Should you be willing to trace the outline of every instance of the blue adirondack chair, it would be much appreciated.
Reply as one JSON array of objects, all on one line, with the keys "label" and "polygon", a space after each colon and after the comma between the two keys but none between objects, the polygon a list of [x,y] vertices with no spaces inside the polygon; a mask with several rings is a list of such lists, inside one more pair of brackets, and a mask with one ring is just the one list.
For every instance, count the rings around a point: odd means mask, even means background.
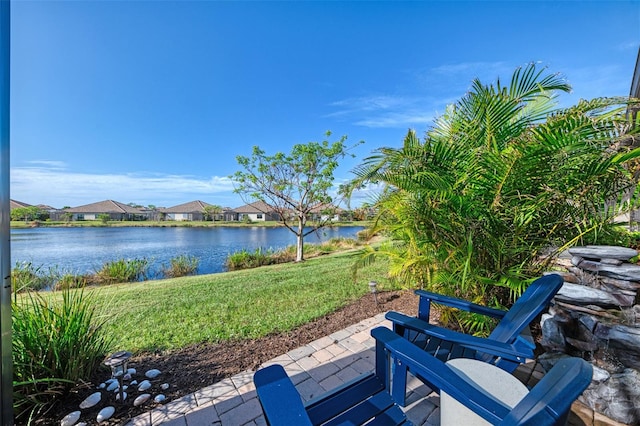
[{"label": "blue adirondack chair", "polygon": [[529,426],[561,425],[566,421],[572,403],[591,382],[592,366],[579,358],[568,358],[557,363],[551,371],[514,407],[510,408],[480,389],[439,360],[390,330],[379,326],[371,332],[376,340],[376,364],[375,371],[344,385],[313,401],[304,404],[294,385],[281,366],[273,365],[255,372],[254,381],[267,423],[273,426],[305,425],[397,425],[410,424],[396,400],[397,395],[404,399],[405,388],[396,384],[396,378],[411,371],[429,379],[436,389],[440,389],[492,424],[507,426]]},{"label": "blue adirondack chair", "polygon": [[[394,331],[412,342],[440,360],[445,361],[455,358],[475,358],[495,365],[506,371],[511,372],[528,358],[532,358],[535,344],[527,334],[529,324],[547,307],[551,300],[562,286],[563,280],[559,274],[549,274],[534,280],[508,311],[490,308],[459,299],[421,290],[414,292],[420,296],[418,318],[395,312],[388,312],[385,317],[392,322]],[[432,302],[499,319],[498,324],[487,338],[480,338],[433,325],[428,322]]]}]

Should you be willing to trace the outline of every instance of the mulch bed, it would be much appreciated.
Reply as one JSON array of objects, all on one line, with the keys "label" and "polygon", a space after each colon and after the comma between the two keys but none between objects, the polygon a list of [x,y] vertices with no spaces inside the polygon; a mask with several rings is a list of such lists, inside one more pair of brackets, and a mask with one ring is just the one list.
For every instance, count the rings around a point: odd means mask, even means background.
[{"label": "mulch bed", "polygon": [[[137,369],[138,374],[154,368],[162,372],[162,381],[170,384],[170,388],[163,392],[169,402],[246,370],[254,370],[266,361],[380,313],[392,310],[403,312],[410,315],[417,315],[418,298],[411,291],[379,292],[376,301],[371,293],[330,314],[288,332],[270,335],[260,339],[231,341],[215,344],[206,343],[194,345],[175,351],[139,354],[130,360],[129,366]],[[78,404],[96,390],[96,386],[109,378],[111,373],[100,370],[92,379],[90,383],[77,387],[49,412],[45,418],[38,419],[34,424],[41,425],[49,425],[60,424],[60,420],[70,412],[78,410]],[[132,407],[130,403],[125,406],[114,405],[117,409],[111,420],[100,424],[109,426],[125,424],[128,420],[152,409],[160,404],[149,402],[139,407]],[[82,421],[90,417],[94,422],[99,408],[83,410]]]}]

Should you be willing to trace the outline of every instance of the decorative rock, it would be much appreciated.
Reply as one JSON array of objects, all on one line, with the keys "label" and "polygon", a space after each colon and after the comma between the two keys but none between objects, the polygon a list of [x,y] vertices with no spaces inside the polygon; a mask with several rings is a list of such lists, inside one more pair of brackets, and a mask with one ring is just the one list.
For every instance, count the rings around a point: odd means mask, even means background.
[{"label": "decorative rock", "polygon": [[580,256],[573,256],[571,259],[571,264],[575,266],[580,266],[580,265],[584,260],[584,258]]},{"label": "decorative rock", "polygon": [[137,380],[134,380],[130,382],[130,386],[131,385],[133,386],[138,384]]},{"label": "decorative rock", "polygon": [[160,386],[162,390],[166,390],[169,389],[170,385],[167,383],[162,383],[164,384],[160,384],[162,385]]},{"label": "decorative rock", "polygon": [[128,368],[127,370],[127,374],[131,374],[132,375],[136,374],[137,370],[134,368]]},{"label": "decorative rock", "polygon": [[592,380],[595,382],[599,383],[609,379],[611,375],[610,374],[610,373],[603,369],[596,366],[592,366],[593,368],[593,373]]},{"label": "decorative rock", "polygon": [[640,283],[627,280],[622,280],[609,277],[601,276],[600,279],[602,282],[622,289],[629,290],[636,290],[640,289]]},{"label": "decorative rock", "polygon": [[640,280],[640,265],[638,265],[627,263],[617,266],[613,265],[608,265],[598,262],[585,260],[580,264],[580,268],[589,271],[598,273],[604,275],[623,280],[627,280],[636,281]]},{"label": "decorative rock", "polygon": [[95,392],[82,401],[79,406],[80,409],[85,409],[90,408],[94,406],[100,402],[101,398],[101,392]]},{"label": "decorative rock", "polygon": [[76,425],[77,426],[87,426],[87,423],[85,422],[81,422]]},{"label": "decorative rock", "polygon": [[130,379],[131,381],[132,375],[128,373],[127,373],[123,376],[123,380],[129,381]]},{"label": "decorative rock", "polygon": [[604,415],[612,419],[625,424],[638,424],[640,421],[640,414],[634,406],[636,402],[640,399],[640,386],[636,386],[640,381],[640,373],[632,369],[625,369],[622,373],[612,374],[609,380],[595,386],[591,384],[581,397],[588,406],[593,407],[599,407]]},{"label": "decorative rock", "polygon": [[76,423],[80,418],[81,412],[79,411],[74,411],[65,416],[61,421],[61,422],[60,426],[72,426],[76,424]]},{"label": "decorative rock", "polygon": [[140,395],[134,400],[133,405],[135,406],[139,406],[143,404],[148,401],[151,396],[151,395],[146,393]]},{"label": "decorative rock", "polygon": [[157,403],[161,403],[165,401],[166,400],[166,396],[162,394],[159,394],[155,396],[154,401]]},{"label": "decorative rock", "polygon": [[566,272],[553,272],[555,273],[562,276],[564,282],[576,283],[580,283],[578,278],[575,274]]},{"label": "decorative rock", "polygon": [[637,251],[626,247],[612,246],[589,245],[581,247],[573,247],[568,250],[571,255],[583,257],[589,259],[618,259],[623,261],[627,261],[632,258],[638,255]]},{"label": "decorative rock", "polygon": [[547,314],[542,314],[541,320],[542,338],[541,345],[547,349],[552,350],[564,350],[566,346],[565,336],[562,327],[555,320],[554,316]]},{"label": "decorative rock", "polygon": [[[123,396],[122,400],[124,401],[126,400],[128,395],[126,391],[125,393],[123,390],[122,394]],[[120,395],[119,392],[116,396],[116,400],[119,400],[120,399]]]},{"label": "decorative rock", "polygon": [[555,297],[559,300],[573,303],[586,305],[591,304],[602,306],[621,306],[620,301],[609,293],[604,291],[580,285],[568,283],[564,283],[560,290],[558,292]]},{"label": "decorative rock", "polygon": [[640,346],[640,329],[632,327],[628,327],[623,325],[617,325],[610,327],[599,323],[595,330],[594,334],[598,337],[609,342],[610,347],[620,347],[631,350],[637,350]]},{"label": "decorative rock", "polygon": [[575,348],[581,351],[586,352],[592,352],[596,350],[597,350],[598,346],[596,342],[589,342],[583,341],[569,337],[567,335],[566,339],[567,343],[568,343]]},{"label": "decorative rock", "polygon": [[98,387],[98,389],[105,389],[106,387],[106,383],[101,383]]},{"label": "decorative rock", "polygon": [[151,382],[150,384],[149,380],[143,380],[138,387],[138,391],[142,392],[150,388],[151,386]]},{"label": "decorative rock", "polygon": [[148,370],[145,374],[146,377],[150,379],[153,379],[157,377],[161,374],[160,370],[154,369],[150,369],[152,370]]},{"label": "decorative rock", "polygon": [[107,388],[106,390],[109,392],[111,392],[115,391],[119,388],[119,384],[117,381],[113,381],[115,382],[110,383]]},{"label": "decorative rock", "polygon": [[616,259],[611,259],[604,258],[600,259],[600,262],[604,264],[615,265],[620,265],[624,262],[622,260]]},{"label": "decorative rock", "polygon": [[98,413],[98,414],[96,418],[97,422],[100,423],[105,421],[109,419],[114,414],[115,410],[116,409],[112,406],[108,406],[104,408]]}]

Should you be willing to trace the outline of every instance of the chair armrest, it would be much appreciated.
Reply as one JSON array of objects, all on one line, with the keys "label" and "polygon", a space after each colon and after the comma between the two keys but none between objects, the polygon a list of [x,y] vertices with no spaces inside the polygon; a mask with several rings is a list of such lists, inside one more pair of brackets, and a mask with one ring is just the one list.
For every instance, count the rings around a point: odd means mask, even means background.
[{"label": "chair armrest", "polygon": [[434,325],[420,319],[402,314],[394,311],[390,311],[384,316],[394,324],[394,329],[403,328],[426,334],[433,337],[484,353],[519,363],[523,363],[528,358],[533,357],[533,350],[530,346],[509,344],[489,339],[469,335]]},{"label": "chair armrest", "polygon": [[430,309],[430,303],[432,302],[445,305],[462,310],[487,316],[499,319],[503,318],[507,311],[491,308],[477,304],[461,299],[436,293],[429,292],[424,290],[416,290],[414,293],[420,297],[419,308],[419,318],[427,320]]},{"label": "chair armrest", "polygon": [[512,410],[501,424],[508,425],[530,425],[534,426],[562,424],[566,421],[571,405],[591,383],[593,369],[591,365],[582,359],[568,357],[557,362],[554,366],[542,379]]},{"label": "chair armrest", "polygon": [[511,411],[508,407],[487,393],[479,389],[462,378],[441,361],[425,352],[410,342],[385,327],[379,327],[372,330],[371,334],[378,342],[382,342],[392,358],[396,366],[395,373],[404,374],[403,367],[405,367],[414,374],[424,378],[436,389],[442,390],[491,423],[496,425]]},{"label": "chair armrest", "polygon": [[273,365],[257,371],[254,376],[254,382],[260,403],[268,423],[273,426],[280,426],[299,425],[310,426],[312,425],[299,394],[282,366],[278,365]]}]

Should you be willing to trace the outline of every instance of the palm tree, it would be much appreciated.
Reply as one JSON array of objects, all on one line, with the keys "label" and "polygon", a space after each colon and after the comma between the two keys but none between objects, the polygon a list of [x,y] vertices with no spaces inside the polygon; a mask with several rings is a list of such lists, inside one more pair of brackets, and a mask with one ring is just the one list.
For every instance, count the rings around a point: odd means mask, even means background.
[{"label": "palm tree", "polygon": [[[382,183],[386,188],[377,201],[379,214],[375,231],[386,233],[390,238],[382,248],[366,250],[362,263],[382,254],[391,260],[391,274],[408,286],[420,286],[464,297],[476,302],[496,305],[505,304],[523,291],[530,279],[539,274],[559,251],[578,242],[598,242],[615,235],[611,218],[637,204],[633,178],[623,165],[635,154],[623,156],[616,142],[630,129],[625,114],[627,99],[598,99],[561,110],[555,108],[556,94],[570,90],[569,86],[559,75],[547,74],[533,64],[515,71],[508,86],[497,83],[488,86],[475,79],[469,93],[445,111],[422,140],[410,130],[400,148],[380,148],[355,170],[354,187],[370,182]],[[466,324],[482,328],[483,324]]]},{"label": "palm tree", "polygon": [[215,222],[216,221],[216,217],[221,214],[223,210],[221,206],[217,205],[208,205],[203,208],[203,212],[206,219],[204,220],[211,220]]}]

